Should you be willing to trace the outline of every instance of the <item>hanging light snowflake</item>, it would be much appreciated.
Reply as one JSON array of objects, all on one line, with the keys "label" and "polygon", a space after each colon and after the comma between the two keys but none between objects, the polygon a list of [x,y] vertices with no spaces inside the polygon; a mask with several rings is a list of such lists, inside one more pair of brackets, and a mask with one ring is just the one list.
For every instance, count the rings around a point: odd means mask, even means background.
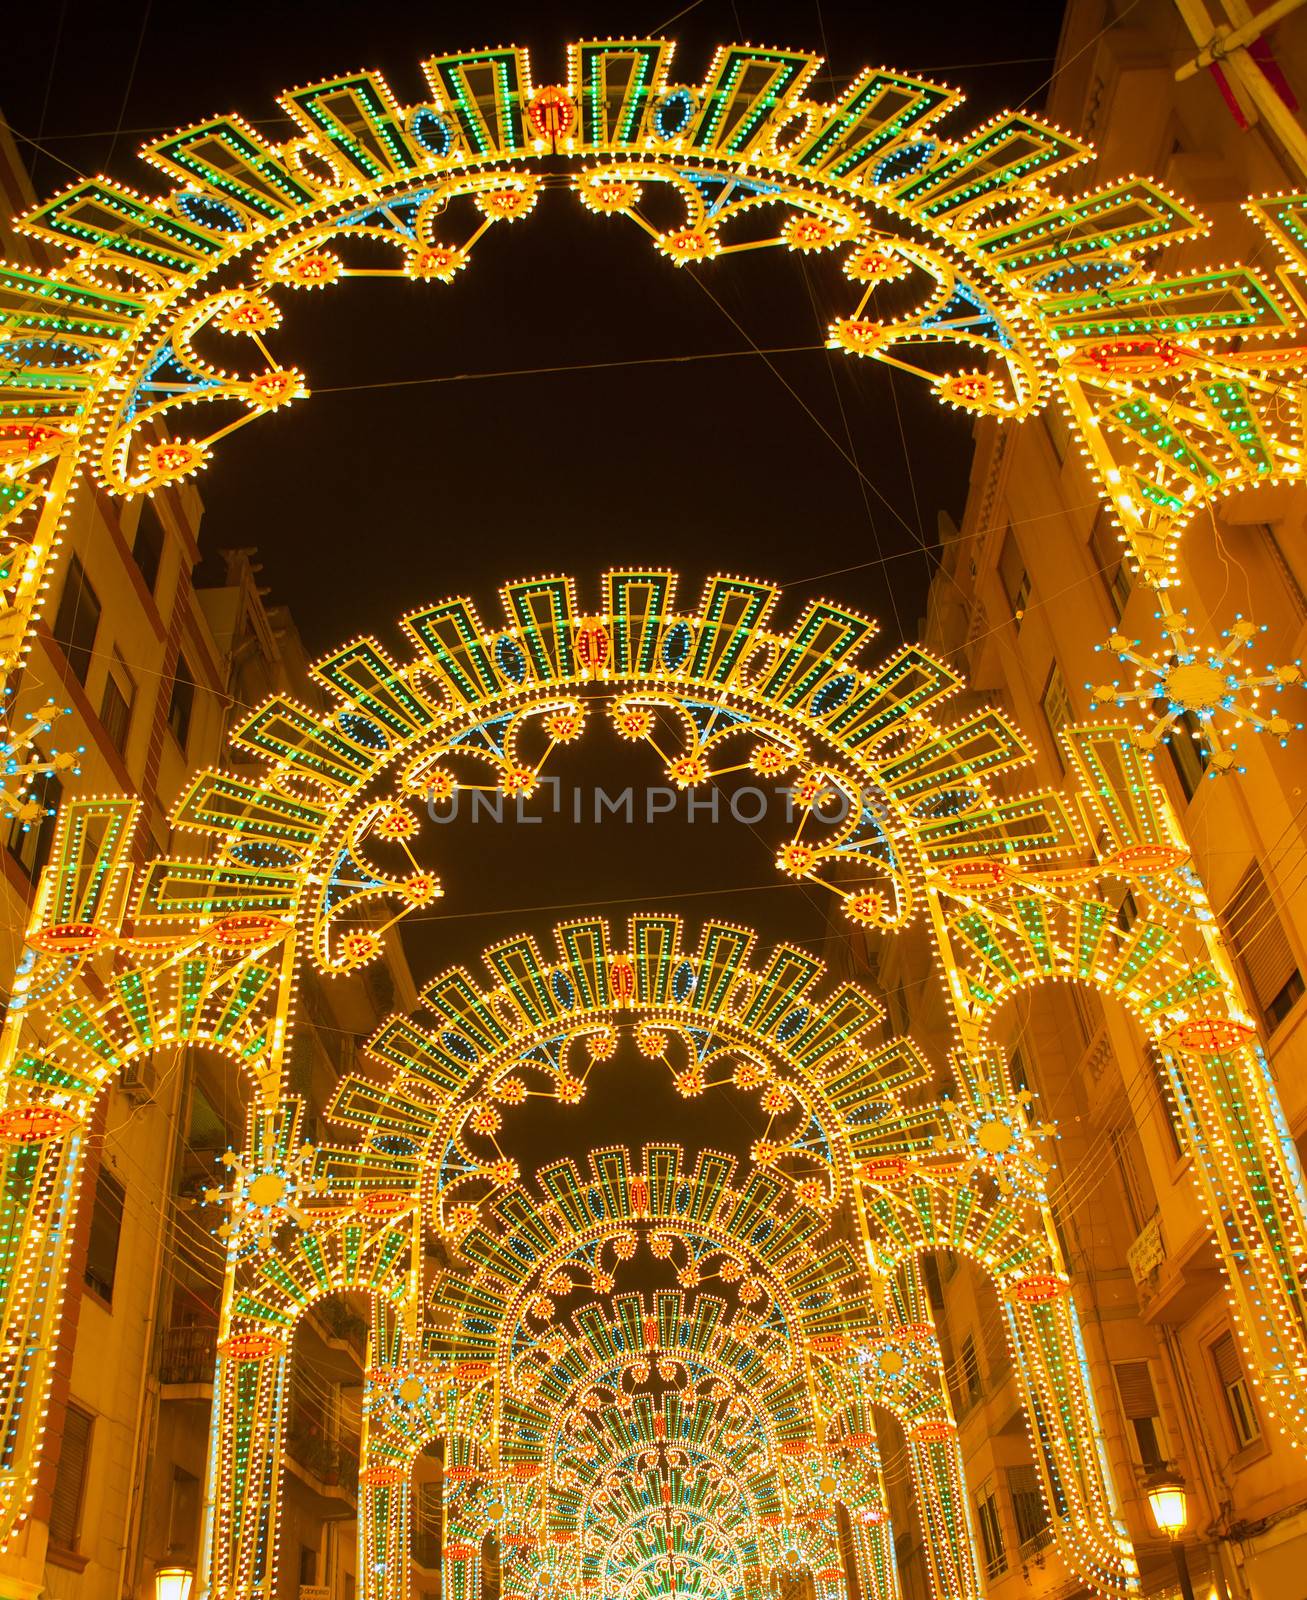
[{"label": "hanging light snowflake", "polygon": [[958,1056],[959,1065],[970,1090],[969,1101],[960,1104],[947,1098],[939,1103],[948,1131],[937,1138],[934,1147],[941,1153],[960,1157],[960,1172],[964,1178],[983,1173],[993,1181],[1003,1195],[1041,1203],[1046,1198],[1046,1177],[1051,1167],[1041,1153],[1041,1143],[1056,1133],[1052,1124],[1033,1122],[1029,1109],[1034,1097],[1027,1089],[1010,1093],[1002,1083],[999,1070],[989,1076],[983,1062]]},{"label": "hanging light snowflake", "polygon": [[[1284,688],[1303,683],[1301,662],[1258,670],[1236,659],[1265,628],[1239,616],[1221,636],[1223,643],[1217,646],[1197,646],[1185,612],[1156,612],[1168,644],[1153,657],[1140,653],[1140,642],[1114,633],[1105,647],[1135,669],[1134,683],[1087,684],[1095,706],[1113,704],[1119,709],[1136,708],[1147,719],[1132,734],[1138,747],[1151,751],[1178,731],[1193,738],[1207,754],[1207,776],[1244,768],[1237,759],[1237,742],[1230,735],[1246,725],[1279,738],[1283,746],[1291,732],[1303,729],[1304,724],[1262,709],[1258,702],[1264,689],[1279,694]],[[1186,715],[1193,718],[1192,728],[1181,724]]]},{"label": "hanging light snowflake", "polygon": [[284,1138],[257,1140],[251,1162],[245,1163],[230,1148],[219,1160],[231,1173],[230,1188],[206,1188],[203,1203],[231,1205],[230,1219],[215,1231],[239,1255],[257,1248],[269,1249],[278,1231],[288,1221],[304,1228],[310,1219],[301,1202],[326,1190],[326,1178],[313,1176],[312,1168],[316,1153],[314,1146],[302,1145],[291,1154]]},{"label": "hanging light snowflake", "polygon": [[[0,760],[3,764],[3,775],[0,779],[0,814],[5,821],[18,820],[24,832],[53,811],[35,793],[35,780],[55,774],[77,775],[80,771],[78,759],[85,747],[65,750],[51,749],[48,755],[42,752],[37,740],[52,729],[56,719],[70,714],[70,708],[60,708],[51,700],[35,711],[26,713],[26,724],[20,728],[11,727],[7,708],[0,708]],[[8,700],[14,691],[7,689],[3,697]]]}]

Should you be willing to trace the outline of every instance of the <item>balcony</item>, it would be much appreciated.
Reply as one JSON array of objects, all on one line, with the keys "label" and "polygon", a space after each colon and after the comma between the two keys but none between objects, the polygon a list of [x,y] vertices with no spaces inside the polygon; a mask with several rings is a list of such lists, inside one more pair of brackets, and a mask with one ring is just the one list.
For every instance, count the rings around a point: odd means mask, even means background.
[{"label": "balcony", "polygon": [[426,1531],[415,1531],[412,1537],[411,1552],[413,1563],[427,1572],[439,1573],[441,1565],[440,1536],[438,1532]]},{"label": "balcony", "polygon": [[159,1370],[160,1384],[166,1388],[183,1389],[196,1392],[165,1397],[169,1398],[208,1398],[211,1394],[216,1351],[216,1325],[199,1324],[169,1327],[164,1331]]},{"label": "balcony", "polygon": [[1035,1564],[1042,1567],[1044,1554],[1054,1542],[1054,1535],[1051,1525],[1045,1525],[1044,1527],[1020,1543],[1018,1550],[1019,1559],[1023,1565]]},{"label": "balcony", "polygon": [[314,1427],[305,1425],[295,1417],[286,1435],[286,1446],[289,1456],[315,1481],[314,1486],[329,1490],[345,1488],[353,1496],[359,1468],[359,1454],[357,1442],[347,1437],[333,1439],[323,1435]]}]

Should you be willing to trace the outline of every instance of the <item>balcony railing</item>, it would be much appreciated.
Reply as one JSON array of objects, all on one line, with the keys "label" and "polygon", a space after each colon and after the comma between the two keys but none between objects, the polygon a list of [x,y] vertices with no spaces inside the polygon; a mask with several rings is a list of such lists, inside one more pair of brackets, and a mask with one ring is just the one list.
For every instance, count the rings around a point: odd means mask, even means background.
[{"label": "balcony railing", "polygon": [[414,1562],[428,1571],[438,1571],[441,1565],[440,1538],[438,1532],[415,1532],[412,1537],[411,1551]]},{"label": "balcony railing", "polygon": [[182,1384],[199,1385],[212,1383],[216,1354],[216,1327],[204,1324],[170,1327],[164,1333],[160,1367],[160,1381],[164,1384]]},{"label": "balcony railing", "polygon": [[342,1487],[352,1490],[357,1482],[359,1467],[358,1441],[350,1437],[335,1439],[323,1435],[316,1427],[304,1425],[293,1418],[286,1436],[286,1447],[292,1458],[321,1484],[327,1487]]},{"label": "balcony railing", "polygon": [[1019,1558],[1024,1564],[1035,1560],[1053,1543],[1054,1537],[1052,1527],[1047,1525],[1019,1545]]}]

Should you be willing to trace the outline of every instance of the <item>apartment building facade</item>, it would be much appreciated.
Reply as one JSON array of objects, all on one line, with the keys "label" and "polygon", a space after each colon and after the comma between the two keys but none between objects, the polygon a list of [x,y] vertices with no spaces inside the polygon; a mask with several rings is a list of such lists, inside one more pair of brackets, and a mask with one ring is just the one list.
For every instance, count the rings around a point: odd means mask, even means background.
[{"label": "apartment building facade", "polygon": [[[1044,984],[1007,1007],[999,1032],[1013,1087],[1033,1091],[1032,1119],[1057,1123],[1052,1213],[1074,1287],[1109,1460],[1149,1595],[1179,1595],[1176,1562],[1147,1510],[1145,1479],[1158,1466],[1177,1466],[1188,1487],[1187,1565],[1199,1600],[1297,1600],[1307,1592],[1307,1468],[1260,1413],[1255,1375],[1243,1369],[1220,1274],[1158,1063],[1124,1009],[1061,982]],[[1084,663],[1094,661],[1099,683],[1130,674],[1098,646],[1118,632],[1150,649],[1160,643],[1156,596],[1138,585],[1057,408],[1042,423],[1011,430],[986,420],[977,425],[970,491],[960,529],[944,518],[922,641],[961,670],[968,700],[1003,706],[1039,747],[1020,787],[1063,782],[1058,729],[1096,715]],[[1174,72],[1197,48],[1173,0],[1071,0],[1047,103],[1052,119],[1098,145],[1097,161],[1075,173],[1076,188],[1132,172],[1153,174],[1206,211],[1218,242],[1177,247],[1158,269],[1182,268],[1190,248],[1231,260],[1253,260],[1257,245],[1239,207],[1245,195],[1301,188],[1307,173],[1263,117],[1241,127],[1229,86],[1204,70],[1178,84]],[[1213,778],[1192,724],[1181,725],[1154,764],[1260,1014],[1264,1041],[1300,1152],[1307,1149],[1307,772],[1302,748],[1247,736],[1238,752],[1246,771]],[[1013,1378],[1001,1310],[992,1289],[968,1263],[943,1256],[926,1267],[968,1473],[969,1507],[982,1577],[993,1600],[1082,1594],[1054,1554]],[[1307,492],[1292,486],[1238,494],[1185,533],[1179,576],[1196,644],[1217,646],[1240,617],[1255,619],[1257,659],[1278,663],[1301,656],[1307,643]],[[894,1028],[932,1046],[942,1074],[947,1037],[925,945],[903,938],[884,944],[853,934],[847,965],[884,988]],[[1296,12],[1267,41],[1290,86],[1307,94],[1307,13]],[[908,1532],[898,1545],[905,1600],[928,1594],[921,1537]],[[888,1472],[904,1528],[910,1516],[891,1449]],[[1127,928],[1136,908],[1124,892],[1117,919]],[[1271,277],[1277,263],[1254,260]]]},{"label": "apartment building facade", "polygon": [[[109,1600],[152,1593],[158,1568],[197,1565],[223,1252],[220,1206],[204,1203],[204,1192],[224,1185],[223,1153],[243,1145],[249,1089],[224,1063],[196,1049],[162,1053],[115,1081],[102,1098],[88,1159],[63,1316],[47,1448],[31,1519],[0,1563],[0,1594],[18,1600],[45,1594],[64,1600]],[[66,552],[9,711],[14,727],[48,701],[67,708],[41,744],[79,750],[78,770],[38,779],[37,792],[51,813],[64,796],[113,792],[139,797],[145,852],[170,849],[169,809],[194,770],[233,758],[228,735],[246,712],[275,689],[315,702],[306,653],[286,610],[265,605],[251,551],[200,554],[201,499],[193,485],[178,485],[133,502],[84,494],[64,534]],[[327,1302],[305,1318],[295,1348],[280,1600],[351,1600],[357,1569],[354,1529],[360,1408],[367,1332],[365,1304]],[[358,1044],[392,1008],[409,1009],[416,997],[399,942],[391,938],[386,961],[363,976],[328,985],[307,979],[292,1069],[311,1133]],[[0,824],[0,985],[6,996],[56,823],[51,814],[25,827],[18,819]],[[19,263],[41,260],[41,247],[11,230],[8,219],[35,199],[19,151],[0,126],[0,255]]]}]

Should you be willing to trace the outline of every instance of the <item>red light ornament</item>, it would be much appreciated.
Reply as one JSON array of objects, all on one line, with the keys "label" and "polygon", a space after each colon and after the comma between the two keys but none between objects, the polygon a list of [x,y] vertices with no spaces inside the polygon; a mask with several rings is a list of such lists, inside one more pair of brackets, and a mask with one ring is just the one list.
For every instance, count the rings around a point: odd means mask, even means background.
[{"label": "red light ornament", "polygon": [[1193,354],[1173,341],[1145,336],[1130,336],[1082,347],[1071,357],[1069,365],[1110,377],[1131,378],[1154,377],[1172,373],[1191,364]]},{"label": "red light ornament", "polygon": [[942,869],[942,876],[949,887],[963,893],[972,893],[998,889],[1008,883],[1015,874],[1007,862],[1000,859],[974,858],[954,862]]},{"label": "red light ornament", "polygon": [[1177,846],[1154,843],[1139,843],[1122,848],[1104,859],[1104,866],[1136,875],[1149,875],[1174,870],[1189,859],[1189,852]]},{"label": "red light ornament", "polygon": [[41,1105],[14,1106],[0,1112],[0,1141],[8,1143],[37,1143],[64,1137],[79,1125],[78,1119],[70,1113],[59,1108]]},{"label": "red light ornament", "polygon": [[1195,1017],[1182,1022],[1168,1036],[1168,1040],[1181,1050],[1192,1054],[1218,1056],[1241,1048],[1255,1041],[1256,1029],[1230,1017]]},{"label": "red light ornament", "polygon": [[577,109],[574,101],[562,88],[555,86],[543,86],[531,97],[526,110],[527,119],[534,133],[541,139],[554,139],[565,137],[571,130],[577,121]]},{"label": "red light ornament", "polygon": [[50,925],[30,935],[27,942],[34,948],[45,954],[60,955],[87,955],[109,943],[110,934],[98,925],[86,922],[71,922]]},{"label": "red light ornament", "polygon": [[1058,1276],[1046,1273],[1031,1274],[1012,1285],[1012,1297],[1027,1305],[1048,1304],[1062,1297],[1066,1287],[1065,1282]]},{"label": "red light ornament", "polygon": [[577,657],[585,669],[592,672],[601,670],[607,663],[611,654],[611,642],[607,631],[601,622],[595,619],[585,619],[578,628],[575,641]]},{"label": "red light ornament", "polygon": [[910,1170],[909,1164],[904,1158],[896,1156],[886,1156],[868,1160],[862,1163],[858,1170],[860,1177],[865,1181],[878,1184],[888,1184],[900,1181],[908,1177]]},{"label": "red light ornament", "polygon": [[284,1347],[280,1340],[268,1334],[251,1331],[232,1334],[219,1348],[220,1353],[235,1361],[260,1361],[284,1353]]},{"label": "red light ornament", "polygon": [[206,931],[207,941],[221,949],[247,950],[280,938],[290,931],[289,925],[265,913],[251,911],[231,913],[216,920]]}]

